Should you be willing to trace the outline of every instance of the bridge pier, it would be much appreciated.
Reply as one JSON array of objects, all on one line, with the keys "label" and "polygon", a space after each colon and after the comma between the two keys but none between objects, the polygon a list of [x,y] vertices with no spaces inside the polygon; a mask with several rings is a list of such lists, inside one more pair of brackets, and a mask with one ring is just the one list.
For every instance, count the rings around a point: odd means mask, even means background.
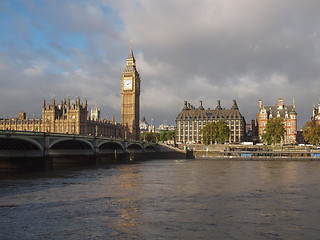
[{"label": "bridge pier", "polygon": [[7,172],[16,171],[42,171],[46,169],[46,163],[44,158],[42,157],[0,157],[0,171],[9,171]]}]

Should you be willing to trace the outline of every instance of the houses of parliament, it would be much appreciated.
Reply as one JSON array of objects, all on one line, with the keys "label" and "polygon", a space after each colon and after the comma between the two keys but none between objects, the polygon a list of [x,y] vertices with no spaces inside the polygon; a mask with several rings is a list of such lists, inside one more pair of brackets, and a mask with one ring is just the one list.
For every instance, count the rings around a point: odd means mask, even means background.
[{"label": "houses of parliament", "polygon": [[131,42],[129,56],[128,56],[125,69],[122,73],[121,82],[121,93],[122,97],[121,114],[121,123],[115,122],[114,117],[110,120],[100,118],[100,110],[96,108],[91,109],[91,114],[89,115],[87,100],[80,102],[80,98],[76,98],[75,102],[71,103],[69,98],[61,100],[58,105],[53,97],[51,103],[47,104],[44,98],[42,106],[42,118],[36,119],[29,119],[25,112],[20,112],[16,118],[4,118],[0,119],[0,130],[30,131],[69,134],[91,135],[138,140],[140,137],[139,120],[140,104],[140,77],[136,67],[135,59],[133,54]]}]

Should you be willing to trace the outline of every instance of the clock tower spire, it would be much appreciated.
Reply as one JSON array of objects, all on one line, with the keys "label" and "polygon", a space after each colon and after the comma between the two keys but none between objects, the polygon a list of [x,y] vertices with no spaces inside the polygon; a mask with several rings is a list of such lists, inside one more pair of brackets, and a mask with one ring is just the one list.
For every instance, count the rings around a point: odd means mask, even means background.
[{"label": "clock tower spire", "polygon": [[121,93],[122,97],[121,116],[121,121],[125,131],[124,136],[126,138],[135,140],[139,140],[140,136],[139,122],[140,106],[140,77],[135,64],[135,60],[132,49],[132,40],[130,46],[130,50],[129,55],[127,58],[125,70],[123,71],[121,79]]}]

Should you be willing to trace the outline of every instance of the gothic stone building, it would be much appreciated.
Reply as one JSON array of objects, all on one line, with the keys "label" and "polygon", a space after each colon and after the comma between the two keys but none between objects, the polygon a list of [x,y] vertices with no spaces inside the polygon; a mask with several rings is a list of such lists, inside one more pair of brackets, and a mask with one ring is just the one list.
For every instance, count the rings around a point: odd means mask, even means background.
[{"label": "gothic stone building", "polygon": [[127,60],[125,69],[122,74],[121,81],[121,93],[122,97],[121,116],[121,121],[124,126],[125,130],[125,138],[140,140],[140,129],[139,125],[140,123],[139,119],[140,109],[140,77],[136,67],[135,59],[133,54],[132,47],[132,41],[131,43],[130,52]]},{"label": "gothic stone building", "polygon": [[42,117],[41,119],[28,119],[25,112],[20,112],[18,117],[15,119],[0,119],[0,129],[3,130],[29,131],[58,133],[69,134],[92,135],[105,136],[119,138],[123,136],[123,128],[121,124],[114,121],[114,116],[112,120],[102,119],[98,119],[90,120],[88,112],[87,100],[84,104],[80,102],[80,98],[77,98],[75,102],[71,104],[69,97],[68,100],[63,99],[60,104],[56,104],[53,98],[51,104],[46,105],[45,99],[43,100]]},{"label": "gothic stone building", "polygon": [[295,103],[293,100],[293,105],[284,105],[283,103],[283,99],[279,97],[278,105],[262,105],[262,101],[260,99],[259,102],[259,111],[257,112],[257,116],[258,130],[260,141],[266,127],[268,119],[274,118],[278,118],[282,119],[286,130],[284,142],[285,144],[296,143],[297,125],[297,114],[295,110]]},{"label": "gothic stone building", "polygon": [[215,122],[221,120],[221,119],[225,121],[229,127],[231,131],[229,141],[231,143],[238,143],[244,140],[245,134],[245,119],[241,114],[235,100],[233,102],[233,106],[229,109],[222,108],[220,105],[220,100],[218,100],[218,106],[213,110],[209,109],[205,110],[202,105],[202,100],[198,108],[196,108],[186,101],[182,110],[176,119],[177,142],[186,143],[202,143],[202,138],[201,129],[209,122]]},{"label": "gothic stone building", "polygon": [[315,105],[313,105],[313,113],[311,119],[313,121],[319,124],[320,124],[320,111],[319,113],[320,107],[320,100],[319,98],[318,108],[315,107]]},{"label": "gothic stone building", "polygon": [[114,117],[110,120],[104,119],[100,119],[100,111],[96,108],[91,111],[92,117],[89,116],[88,111],[87,101],[84,103],[80,103],[80,98],[76,99],[75,103],[70,104],[70,99],[67,100],[63,99],[60,104],[56,104],[53,98],[51,104],[47,105],[43,99],[42,118],[36,119],[30,119],[27,117],[25,112],[21,112],[17,118],[13,119],[6,118],[4,119],[0,119],[0,130],[34,131],[39,132],[45,132],[71,134],[92,135],[120,138],[125,138],[138,140],[140,135],[139,124],[140,89],[140,78],[135,66],[135,61],[132,50],[132,43],[131,43],[129,55],[127,59],[126,67],[122,74],[121,81],[122,104],[121,111],[122,123],[118,123],[114,121]]}]

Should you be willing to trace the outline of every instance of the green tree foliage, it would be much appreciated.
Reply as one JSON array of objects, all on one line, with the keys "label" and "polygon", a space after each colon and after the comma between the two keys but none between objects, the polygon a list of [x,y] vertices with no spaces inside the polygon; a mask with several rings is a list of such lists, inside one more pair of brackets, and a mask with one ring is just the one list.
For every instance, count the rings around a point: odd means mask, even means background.
[{"label": "green tree foliage", "polygon": [[318,145],[320,141],[320,125],[314,122],[306,122],[302,129],[303,133],[304,140],[308,143],[314,145]]},{"label": "green tree foliage", "polygon": [[140,140],[150,142],[156,142],[154,143],[158,142],[160,138],[160,134],[159,133],[149,132],[142,132],[140,135]]},{"label": "green tree foliage", "polygon": [[283,121],[281,118],[272,118],[268,120],[266,128],[263,133],[261,138],[269,144],[271,144],[280,143],[283,138],[284,140],[284,135],[286,131],[284,126]]},{"label": "green tree foliage", "polygon": [[171,130],[173,131],[162,131],[160,134],[160,141],[164,142],[165,141],[172,140],[176,139],[175,138],[176,133],[175,130]]},{"label": "green tree foliage", "polygon": [[230,130],[226,122],[222,120],[218,120],[220,121],[208,123],[202,130],[203,138],[203,143],[206,144],[214,143],[215,142],[223,144],[228,139],[229,139],[230,134]]}]

